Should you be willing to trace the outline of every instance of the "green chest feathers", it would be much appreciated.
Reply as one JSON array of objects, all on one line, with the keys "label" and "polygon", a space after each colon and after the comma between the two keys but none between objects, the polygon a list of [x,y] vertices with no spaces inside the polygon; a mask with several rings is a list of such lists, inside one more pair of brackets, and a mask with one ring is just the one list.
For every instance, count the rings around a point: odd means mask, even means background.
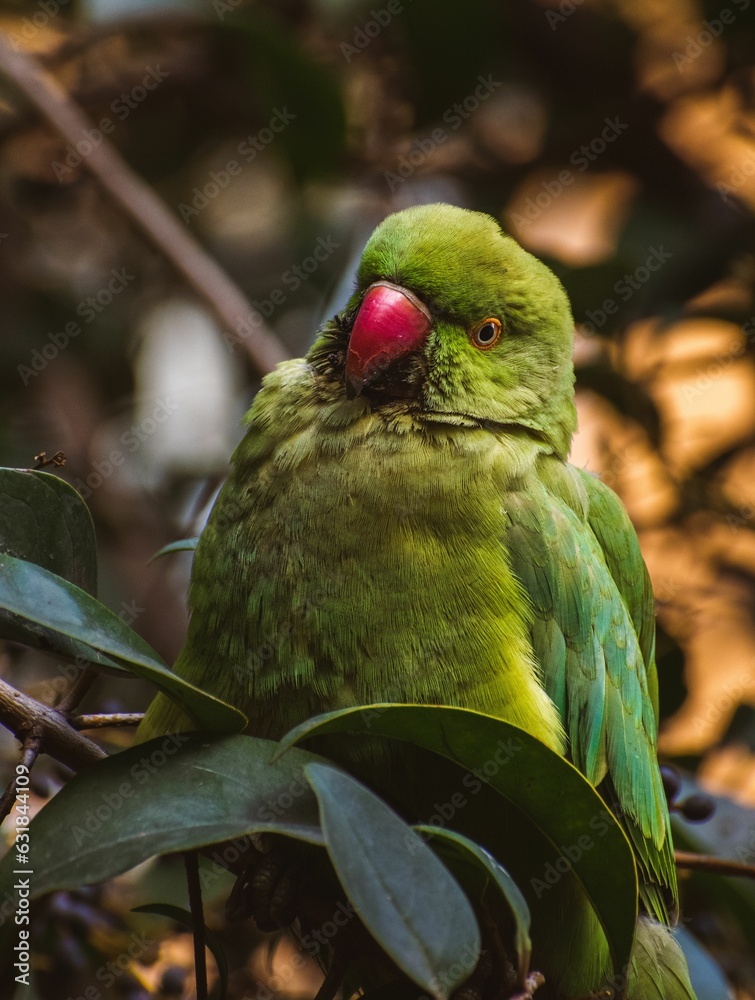
[{"label": "green chest feathers", "polygon": [[[359,703],[397,701],[454,704],[491,712],[532,730],[548,729],[543,738],[560,749],[560,724],[539,683],[530,645],[528,601],[510,568],[504,542],[505,501],[512,456],[489,432],[445,428],[428,433],[388,433],[368,420],[336,436],[311,429],[289,439],[251,472],[240,460],[219,498],[198,550],[192,586],[194,613],[189,645],[195,655],[216,658],[219,695],[246,689],[253,732],[274,736],[314,713]],[[202,607],[225,609],[222,623],[200,613]]]}]

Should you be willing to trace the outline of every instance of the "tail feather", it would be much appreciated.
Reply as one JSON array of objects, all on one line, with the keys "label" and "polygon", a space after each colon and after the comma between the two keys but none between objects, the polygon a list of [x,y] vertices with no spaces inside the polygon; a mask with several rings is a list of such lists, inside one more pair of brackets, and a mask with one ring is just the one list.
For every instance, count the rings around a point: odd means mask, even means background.
[{"label": "tail feather", "polygon": [[629,976],[627,1000],[698,1000],[691,984],[686,960],[670,929],[643,915],[638,922]]}]

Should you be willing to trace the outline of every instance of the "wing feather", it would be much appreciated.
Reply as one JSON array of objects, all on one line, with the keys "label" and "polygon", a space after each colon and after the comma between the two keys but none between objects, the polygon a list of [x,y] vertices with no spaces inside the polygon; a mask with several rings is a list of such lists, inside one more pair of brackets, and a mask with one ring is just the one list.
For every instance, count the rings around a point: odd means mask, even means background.
[{"label": "wing feather", "polygon": [[634,530],[619,500],[598,481],[552,458],[542,477],[507,496],[508,538],[513,568],[531,599],[533,614],[531,638],[542,672],[544,686],[560,711],[569,740],[571,760],[602,793],[619,817],[635,849],[645,905],[652,915],[667,923],[676,905],[676,881],[667,808],[656,757],[657,727],[657,688],[654,658],[654,620],[651,588]]}]

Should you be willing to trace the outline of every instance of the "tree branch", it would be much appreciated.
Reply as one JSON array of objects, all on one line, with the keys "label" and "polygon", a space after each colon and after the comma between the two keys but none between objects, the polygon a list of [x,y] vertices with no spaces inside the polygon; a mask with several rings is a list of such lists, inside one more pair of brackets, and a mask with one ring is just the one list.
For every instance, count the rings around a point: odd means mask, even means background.
[{"label": "tree branch", "polygon": [[676,868],[702,871],[727,876],[734,876],[751,878],[755,879],[755,866],[740,862],[722,859],[690,852],[675,851]]},{"label": "tree branch", "polygon": [[76,679],[68,692],[59,703],[55,706],[55,710],[67,719],[78,706],[97,678],[97,673],[90,668],[83,670],[80,676]]},{"label": "tree branch", "polygon": [[82,730],[100,728],[138,726],[144,717],[144,713],[116,713],[114,714],[97,714],[75,715],[68,716],[70,723],[77,730]]},{"label": "tree branch", "polygon": [[[234,331],[259,375],[265,374],[287,357],[282,345],[236,285],[187,230],[178,221],[152,189],[128,166],[108,140],[104,139],[84,158],[87,168],[134,223],[173,265],[200,297],[210,306],[225,331]],[[0,70],[37,109],[66,141],[76,146],[94,125],[53,77],[34,58],[23,52],[14,50],[4,33],[0,31]]]},{"label": "tree branch", "polygon": [[[41,749],[41,736],[35,728],[24,740],[20,757],[19,764],[25,766],[28,772],[33,765]],[[0,824],[10,812],[15,802],[18,788],[18,771],[15,775],[0,800]]]},{"label": "tree branch", "polygon": [[208,995],[207,978],[205,928],[203,905],[199,872],[199,856],[197,851],[188,851],[183,854],[186,872],[190,909],[192,915],[196,990],[197,1000],[207,1000]]},{"label": "tree branch", "polygon": [[41,742],[41,750],[76,771],[107,756],[104,750],[76,731],[58,711],[22,693],[0,679],[0,721],[24,743],[30,734],[38,736]]}]

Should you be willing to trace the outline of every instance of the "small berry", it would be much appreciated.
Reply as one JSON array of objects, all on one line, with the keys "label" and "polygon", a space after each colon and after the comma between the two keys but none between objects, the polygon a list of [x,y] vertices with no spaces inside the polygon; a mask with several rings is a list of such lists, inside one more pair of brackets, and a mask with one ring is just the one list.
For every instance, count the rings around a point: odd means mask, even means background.
[{"label": "small berry", "polygon": [[702,793],[697,793],[690,796],[678,805],[678,809],[684,816],[687,819],[694,822],[701,822],[710,818],[715,810],[715,803],[711,797]]},{"label": "small berry", "polygon": [[669,765],[661,765],[660,770],[664,790],[667,800],[670,804],[674,802],[681,788],[681,779],[677,770]]},{"label": "small berry", "polygon": [[161,992],[169,996],[179,995],[183,992],[186,978],[186,974],[185,970],[177,966],[171,966],[164,970],[160,986]]}]

